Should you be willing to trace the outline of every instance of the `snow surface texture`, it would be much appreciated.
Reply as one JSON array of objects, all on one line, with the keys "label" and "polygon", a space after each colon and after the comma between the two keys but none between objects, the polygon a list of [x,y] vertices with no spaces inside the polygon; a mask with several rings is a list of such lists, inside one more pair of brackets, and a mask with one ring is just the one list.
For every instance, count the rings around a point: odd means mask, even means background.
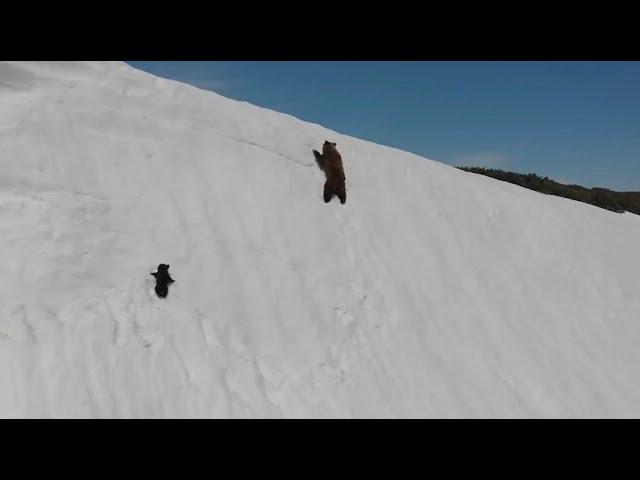
[{"label": "snow surface texture", "polygon": [[[26,63],[0,62],[0,364],[0,417],[313,417],[639,417],[640,406],[640,216],[615,214],[586,204],[540,194],[390,148],[358,140],[297,119],[144,73],[120,62]],[[347,175],[347,204],[322,202],[323,177],[311,153],[327,139],[338,143]],[[174,280],[166,300],[155,296],[153,272],[159,263],[168,263]]]}]

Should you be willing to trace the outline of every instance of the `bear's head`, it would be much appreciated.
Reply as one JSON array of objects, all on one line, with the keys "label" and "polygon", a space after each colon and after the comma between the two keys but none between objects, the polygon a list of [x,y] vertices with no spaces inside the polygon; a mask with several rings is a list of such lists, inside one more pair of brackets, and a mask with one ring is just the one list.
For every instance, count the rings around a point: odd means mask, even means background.
[{"label": "bear's head", "polygon": [[323,154],[327,153],[329,151],[335,151],[336,143],[325,140],[324,144],[323,145]]}]

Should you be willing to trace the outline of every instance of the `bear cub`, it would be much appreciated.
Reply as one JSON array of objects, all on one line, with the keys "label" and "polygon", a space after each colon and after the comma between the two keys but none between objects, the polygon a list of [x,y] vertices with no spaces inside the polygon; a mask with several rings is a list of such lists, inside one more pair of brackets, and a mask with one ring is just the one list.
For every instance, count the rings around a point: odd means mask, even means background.
[{"label": "bear cub", "polygon": [[317,163],[320,169],[324,171],[326,179],[324,187],[324,200],[326,204],[332,199],[334,195],[337,195],[342,205],[346,203],[346,198],[345,177],[341,155],[336,148],[336,143],[325,141],[323,145],[322,154],[314,149],[313,152]]},{"label": "bear cub", "polygon": [[162,298],[166,297],[168,293],[168,285],[175,282],[170,276],[168,270],[170,265],[164,264],[159,264],[156,272],[151,273],[156,279],[155,291],[158,296]]}]

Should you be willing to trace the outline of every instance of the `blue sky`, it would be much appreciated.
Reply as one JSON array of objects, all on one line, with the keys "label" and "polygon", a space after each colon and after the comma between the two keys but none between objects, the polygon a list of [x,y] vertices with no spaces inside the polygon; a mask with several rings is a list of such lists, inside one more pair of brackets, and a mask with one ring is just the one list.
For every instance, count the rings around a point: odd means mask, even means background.
[{"label": "blue sky", "polygon": [[454,165],[478,165],[522,172],[533,172],[565,182],[623,190],[640,190],[640,62],[257,62],[128,62],[133,66],[167,78],[178,80],[234,98],[293,115],[301,119],[321,124],[342,133],[410,151],[429,158]]}]

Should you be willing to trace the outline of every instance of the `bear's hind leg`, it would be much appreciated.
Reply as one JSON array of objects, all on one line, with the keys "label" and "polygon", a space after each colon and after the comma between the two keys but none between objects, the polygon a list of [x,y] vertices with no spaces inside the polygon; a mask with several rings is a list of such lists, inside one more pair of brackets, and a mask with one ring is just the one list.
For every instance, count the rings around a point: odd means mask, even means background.
[{"label": "bear's hind leg", "polygon": [[324,187],[324,195],[323,195],[325,203],[331,202],[330,201],[333,195],[333,192],[330,184],[329,181],[326,181]]},{"label": "bear's hind leg", "polygon": [[167,296],[168,292],[168,288],[166,284],[157,284],[155,288],[156,293],[159,297],[164,298]]},{"label": "bear's hind leg", "polygon": [[341,204],[345,204],[346,200],[346,193],[345,184],[343,183],[342,182],[338,188],[337,194],[341,203]]}]

